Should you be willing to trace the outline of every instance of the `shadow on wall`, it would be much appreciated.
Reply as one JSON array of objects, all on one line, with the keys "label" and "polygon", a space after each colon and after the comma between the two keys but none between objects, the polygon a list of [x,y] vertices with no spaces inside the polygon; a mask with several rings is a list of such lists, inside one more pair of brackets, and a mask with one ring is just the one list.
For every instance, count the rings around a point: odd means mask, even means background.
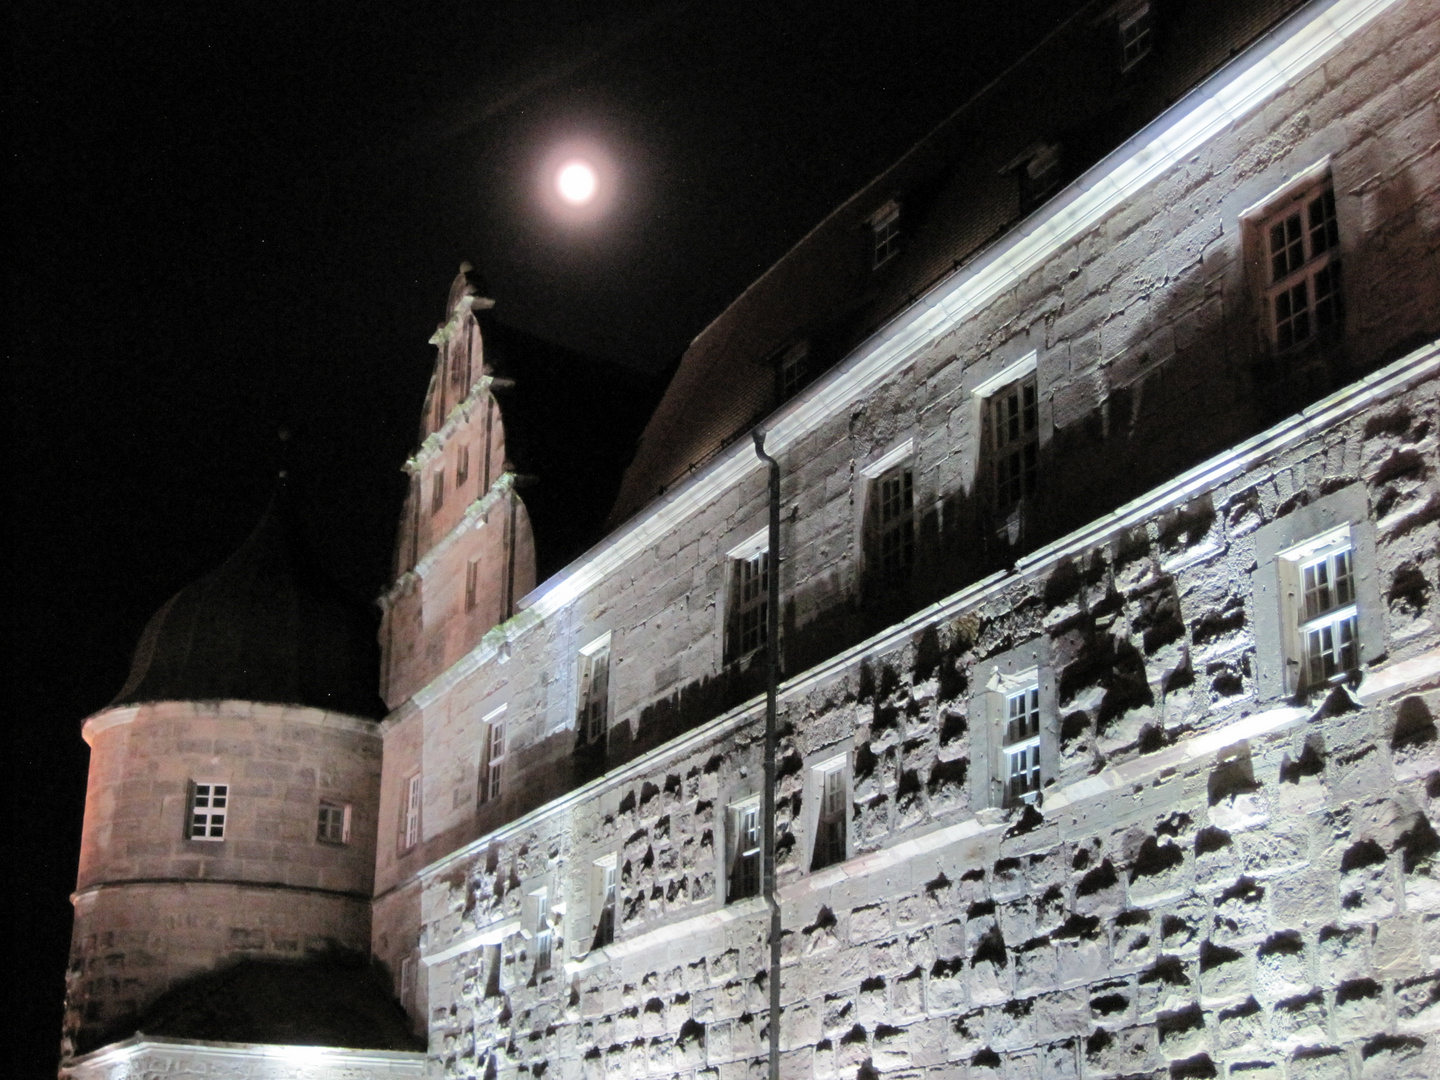
[{"label": "shadow on wall", "polygon": [[[862,577],[858,590],[826,578],[789,592],[781,611],[786,671],[800,672],[1102,515],[1434,337],[1430,331],[1405,333],[1405,319],[1396,320],[1389,340],[1375,341],[1384,328],[1364,315],[1378,303],[1363,291],[1351,300],[1346,336],[1278,359],[1264,354],[1252,307],[1219,288],[1227,269],[1205,276],[1199,261],[1165,286],[1170,302],[1158,306],[1128,352],[1098,363],[1086,374],[1088,390],[1074,380],[1050,390],[1054,432],[1039,448],[1038,481],[1014,544],[992,512],[986,460],[971,488],[947,493],[916,511],[916,547],[912,573],[899,587],[879,588]],[[1157,655],[1185,639],[1173,582],[1160,574],[1141,591],[1146,646],[1140,651],[1095,629],[1116,596],[1090,596],[1057,640],[1062,703],[1081,697],[1082,683],[1099,687],[1099,703],[1064,718],[1065,742],[1135,743],[1144,732],[1108,730],[1137,704],[1153,704],[1155,681],[1145,673],[1160,666],[1159,686],[1166,693],[1194,680],[1187,656]],[[764,691],[762,663],[688,683],[644,708],[632,740],[623,724],[604,757],[584,770],[589,776],[628,760]],[[1159,521],[1159,551],[1192,544],[1214,526],[1215,509],[1200,499]],[[1096,564],[1061,566],[1047,586],[1046,604],[1057,605],[1098,585],[1085,576],[1109,571]],[[1150,540],[1139,531],[1122,543],[1114,574],[1124,575],[1125,564],[1149,557]],[[1358,265],[1381,256],[1361,250],[1349,256]],[[1425,304],[1404,302],[1408,312],[1424,311]]]}]

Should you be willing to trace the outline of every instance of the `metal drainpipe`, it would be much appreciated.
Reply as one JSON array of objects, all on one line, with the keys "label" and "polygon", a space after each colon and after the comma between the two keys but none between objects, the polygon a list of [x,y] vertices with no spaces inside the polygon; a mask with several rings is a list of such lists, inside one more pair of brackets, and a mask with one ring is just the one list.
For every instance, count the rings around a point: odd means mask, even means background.
[{"label": "metal drainpipe", "polygon": [[779,666],[779,569],[780,464],[764,450],[765,433],[757,430],[752,433],[757,455],[769,467],[769,520],[767,562],[767,622],[766,645],[767,677],[763,792],[762,797],[762,872],[761,889],[770,912],[770,962],[768,978],[769,1080],[779,1080],[780,1036],[781,913],[776,890],[775,859],[775,805],[777,770],[777,697]]}]

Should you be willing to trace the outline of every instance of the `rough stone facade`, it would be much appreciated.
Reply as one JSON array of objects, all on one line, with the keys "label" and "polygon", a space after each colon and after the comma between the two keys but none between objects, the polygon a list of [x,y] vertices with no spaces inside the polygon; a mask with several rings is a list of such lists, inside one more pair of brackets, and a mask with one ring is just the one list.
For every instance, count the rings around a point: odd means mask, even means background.
[{"label": "rough stone facade", "polygon": [[[1436,359],[1440,290],[1435,269],[1440,11],[1425,3],[1310,5],[868,341],[767,420],[782,467],[783,739],[779,802],[784,1073],[793,1076],[1427,1076],[1437,1072],[1434,889],[1437,662]],[[767,913],[757,897],[726,903],[735,844],[732,809],[759,791],[758,664],[727,652],[734,557],[765,525],[765,474],[742,441],[719,454],[518,605],[518,613],[394,709],[386,724],[373,942],[447,1076],[727,1077],[764,1069]],[[1330,178],[1345,276],[1343,329],[1319,347],[1277,358],[1264,342],[1260,222],[1291,191]],[[1284,553],[1340,527],[1355,553],[1358,641],[1352,680],[1297,692]],[[986,437],[987,394],[1016,370],[1036,379],[1038,479],[1018,520],[998,521],[988,494],[996,466]],[[868,533],[875,480],[897,461],[913,470],[914,563],[905,582],[880,590]],[[1000,701],[1016,673],[1033,672],[1039,703],[1042,796],[1022,805],[1007,798]],[[1216,100],[1231,111],[1179,157],[1082,228],[1078,209],[1155,152],[1146,134],[1182,138]],[[838,764],[844,779],[844,859],[818,867],[820,774]],[[608,647],[608,736],[598,748],[582,735],[586,648]],[[504,792],[481,799],[491,716],[505,721]],[[414,845],[396,837],[412,777],[422,777],[423,825]],[[613,942],[601,913],[606,864],[617,879]],[[1261,94],[1258,71],[1288,72]]]},{"label": "rough stone facade", "polygon": [[[66,1023],[67,1054],[95,1046],[115,1024],[133,1016],[173,983],[241,956],[301,957],[310,952],[367,950],[381,744],[373,722],[323,710],[234,701],[230,702],[166,702],[106,710],[87,720],[85,733],[91,747],[90,778],[75,905]],[[230,785],[227,837],[221,844],[188,838],[188,802],[196,778]],[[316,813],[321,798],[350,807],[350,844],[316,844]]]}]

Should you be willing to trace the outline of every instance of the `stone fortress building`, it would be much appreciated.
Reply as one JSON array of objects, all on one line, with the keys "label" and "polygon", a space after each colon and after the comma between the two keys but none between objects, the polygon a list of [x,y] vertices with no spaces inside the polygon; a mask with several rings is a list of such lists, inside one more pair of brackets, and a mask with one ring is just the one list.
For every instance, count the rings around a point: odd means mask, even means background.
[{"label": "stone fortress building", "polygon": [[[764,1072],[770,1034],[770,911],[761,868],[766,648],[780,648],[774,893],[780,909],[779,1068],[784,1077],[1359,1078],[1440,1076],[1440,485],[1440,6],[1432,0],[1320,0],[1310,3],[1127,2],[1090,5],[809,234],[694,340],[640,442],[603,541],[541,584],[477,314],[488,306],[463,268],[451,290],[379,634],[380,709],[356,670],[355,619],[306,571],[280,502],[232,562],[161,609],[118,701],[85,722],[92,755],[62,1072],[72,1077],[175,1075],[737,1080]],[[770,552],[768,475],[749,433],[780,463],[778,552]]]}]

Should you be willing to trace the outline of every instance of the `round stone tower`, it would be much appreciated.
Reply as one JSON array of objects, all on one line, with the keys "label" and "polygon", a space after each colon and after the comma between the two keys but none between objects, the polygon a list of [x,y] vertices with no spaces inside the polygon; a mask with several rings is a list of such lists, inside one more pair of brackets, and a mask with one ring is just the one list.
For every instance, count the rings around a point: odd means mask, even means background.
[{"label": "round stone tower", "polygon": [[151,620],[138,645],[129,679],[113,703],[86,719],[82,732],[91,749],[62,1049],[65,1059],[133,1033],[145,1010],[169,988],[237,961],[367,954],[381,754],[375,612],[334,587],[297,536],[283,485],[251,536],[219,569],[178,592]]}]

